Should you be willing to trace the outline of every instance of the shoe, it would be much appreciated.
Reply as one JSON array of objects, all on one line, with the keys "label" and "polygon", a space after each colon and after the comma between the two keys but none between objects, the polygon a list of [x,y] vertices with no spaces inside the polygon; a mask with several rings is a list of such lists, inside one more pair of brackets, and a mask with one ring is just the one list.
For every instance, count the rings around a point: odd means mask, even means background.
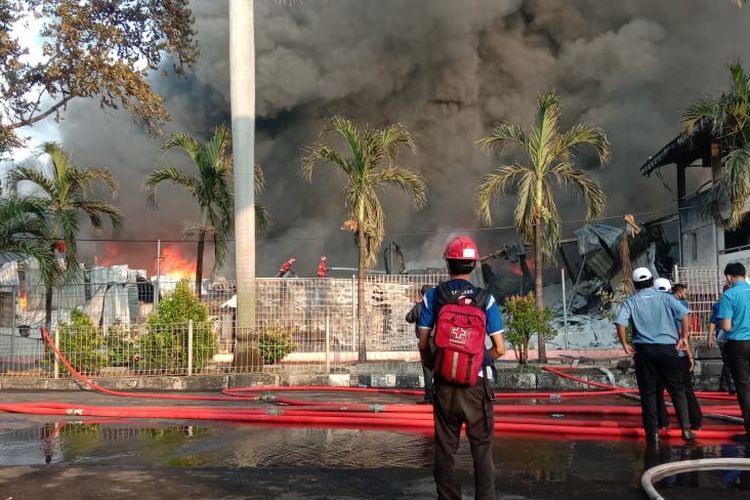
[{"label": "shoe", "polygon": [[689,429],[683,429],[681,433],[682,439],[685,441],[691,441],[695,440],[695,436],[691,430]]},{"label": "shoe", "polygon": [[646,432],[646,442],[650,444],[658,444],[660,439],[658,432],[654,432],[650,433]]},{"label": "shoe", "polygon": [[691,424],[690,429],[694,431],[701,430],[702,430],[702,425],[698,424],[700,425],[692,425]]},{"label": "shoe", "polygon": [[746,434],[743,434],[733,435],[731,439],[737,442],[746,442],[744,443],[750,442],[750,433],[744,433]]}]

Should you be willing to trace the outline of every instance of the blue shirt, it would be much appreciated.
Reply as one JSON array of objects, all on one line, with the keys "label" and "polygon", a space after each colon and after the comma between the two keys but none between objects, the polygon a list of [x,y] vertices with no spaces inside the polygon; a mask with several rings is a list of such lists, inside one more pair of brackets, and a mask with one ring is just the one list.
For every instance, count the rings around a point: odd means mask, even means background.
[{"label": "blue shirt", "polygon": [[726,341],[726,333],[721,327],[721,323],[718,318],[719,300],[713,304],[710,318],[709,323],[715,325],[715,335],[717,343],[721,344],[723,345]]},{"label": "blue shirt", "polygon": [[652,288],[645,288],[625,300],[615,320],[615,324],[627,327],[632,320],[633,326],[633,343],[652,344],[676,344],[679,338],[679,334],[675,328],[675,322],[682,320],[689,310],[669,293],[660,292]]},{"label": "blue shirt", "polygon": [[[437,288],[432,288],[424,294],[418,325],[420,328],[433,329],[436,319],[435,315],[438,295]],[[490,294],[486,302],[485,310],[486,320],[486,330],[488,335],[491,336],[504,332],[504,327],[501,313],[494,297]],[[447,281],[449,289],[455,292],[464,292],[471,295],[476,289],[471,283],[465,280],[457,279]]]},{"label": "blue shirt", "polygon": [[744,279],[734,285],[723,294],[719,302],[719,306],[717,316],[718,319],[729,319],[732,323],[732,329],[726,333],[726,339],[733,341],[750,341],[750,285]]}]

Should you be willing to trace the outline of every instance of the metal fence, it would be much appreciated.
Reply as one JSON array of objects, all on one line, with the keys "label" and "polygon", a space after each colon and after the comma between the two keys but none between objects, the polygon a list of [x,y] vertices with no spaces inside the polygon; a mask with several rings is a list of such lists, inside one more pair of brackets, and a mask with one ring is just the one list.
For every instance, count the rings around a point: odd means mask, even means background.
[{"label": "metal fence", "polygon": [[[162,283],[158,295],[147,283],[74,284],[56,288],[53,295],[53,333],[62,352],[76,369],[88,376],[181,375],[271,370],[280,363],[305,367],[307,371],[332,371],[357,360],[357,279],[257,278],[256,283],[256,328],[246,334],[250,350],[237,362],[238,337],[245,338],[244,332],[237,332],[233,283],[214,283],[200,298],[208,314],[205,321],[170,323],[148,323],[159,295],[162,302],[170,298],[175,285]],[[368,276],[365,282],[365,304],[364,329],[369,360],[417,359],[415,326],[404,320],[422,284],[437,284],[445,275],[400,275],[396,276]],[[67,377],[68,371],[58,364],[49,347],[44,344],[38,327],[44,323],[44,291],[41,287],[28,289],[25,298],[17,287],[5,287],[0,295],[0,376],[31,377]],[[86,319],[83,323],[71,319],[74,309],[82,312]]]},{"label": "metal fence", "polygon": [[719,298],[726,280],[720,268],[713,266],[694,267],[675,267],[674,282],[686,285],[688,290],[688,301],[691,313],[689,334],[692,339],[706,339],[708,332],[708,326],[713,306]]}]

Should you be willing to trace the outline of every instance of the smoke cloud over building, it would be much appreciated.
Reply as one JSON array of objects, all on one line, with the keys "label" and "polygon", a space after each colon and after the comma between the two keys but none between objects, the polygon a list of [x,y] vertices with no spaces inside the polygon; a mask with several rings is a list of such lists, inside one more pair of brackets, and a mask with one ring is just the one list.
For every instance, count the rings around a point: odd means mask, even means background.
[{"label": "smoke cloud over building", "polygon": [[[332,266],[355,266],[354,238],[339,229],[345,218],[341,178],[325,166],[315,173],[312,185],[303,183],[299,174],[301,147],[315,140],[329,115],[339,112],[372,127],[401,121],[414,133],[420,153],[403,157],[403,164],[424,173],[430,187],[428,207],[417,215],[399,193],[387,194],[387,240],[398,241],[411,267],[438,263],[441,248],[452,231],[480,228],[473,211],[473,189],[502,159],[480,151],[474,144],[498,119],[529,123],[539,91],[556,87],[561,97],[564,125],[585,121],[603,127],[612,141],[614,158],[608,168],[596,173],[609,197],[608,213],[655,211],[660,215],[674,209],[674,196],[656,180],[639,177],[638,166],[677,133],[680,113],[689,102],[706,93],[717,93],[728,85],[727,63],[741,55],[750,44],[750,9],[739,10],[729,1],[688,0],[607,2],[592,0],[312,0],[292,6],[261,0],[256,1],[257,95],[258,126],[256,158],[265,168],[267,188],[258,199],[269,208],[274,223],[270,234],[258,240],[258,275],[272,275],[285,257],[296,256],[299,274],[314,275],[319,255],[327,255]],[[146,173],[158,165],[190,166],[177,152],[162,157],[158,140],[121,113],[102,113],[94,101],[73,104],[60,128],[63,143],[78,164],[110,167],[122,182],[118,201],[128,217],[122,239],[181,239],[183,221],[199,214],[187,191],[165,186],[159,192],[159,211],[148,209],[141,186]],[[186,131],[206,138],[214,126],[229,119],[229,86],[227,2],[199,0],[193,2],[201,51],[199,62],[187,80],[154,80],[174,117],[166,132]],[[492,249],[518,239],[512,229],[475,232],[482,249]],[[156,246],[149,244],[121,245],[133,265],[151,266]],[[512,194],[495,203],[494,224],[502,227],[512,224]],[[572,193],[559,204],[565,220],[581,219],[584,211]],[[87,249],[92,255],[104,247],[94,243]],[[568,236],[578,223],[564,225]]]}]

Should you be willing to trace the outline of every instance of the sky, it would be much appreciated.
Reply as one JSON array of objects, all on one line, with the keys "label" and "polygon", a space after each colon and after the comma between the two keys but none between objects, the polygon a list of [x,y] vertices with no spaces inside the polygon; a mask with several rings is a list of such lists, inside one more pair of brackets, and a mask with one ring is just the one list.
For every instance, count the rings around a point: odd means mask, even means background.
[{"label": "sky", "polygon": [[[267,187],[258,200],[268,207],[274,222],[271,232],[257,243],[257,274],[272,275],[285,258],[295,256],[299,274],[313,276],[320,256],[327,255],[332,266],[354,267],[357,259],[353,238],[339,228],[346,218],[341,179],[332,168],[321,166],[309,186],[299,175],[303,147],[315,141],[331,113],[343,113],[364,125],[379,126],[400,121],[413,132],[419,151],[415,156],[403,156],[403,164],[424,174],[430,186],[428,206],[416,214],[402,195],[385,193],[387,241],[395,241],[403,248],[409,267],[439,266],[442,247],[451,236],[463,231],[476,238],[483,253],[518,240],[512,229],[484,229],[473,212],[473,192],[484,176],[500,164],[521,159],[511,151],[490,156],[473,145],[498,121],[509,120],[526,126],[532,118],[537,94],[553,87],[560,95],[564,127],[582,121],[604,128],[613,146],[613,161],[604,169],[598,168],[590,155],[582,155],[580,167],[591,171],[608,194],[608,222],[619,225],[623,213],[637,212],[646,220],[675,210],[675,194],[654,178],[641,178],[637,168],[678,133],[680,113],[693,99],[717,93],[729,85],[727,63],[741,57],[750,43],[750,9],[739,9],[728,0],[680,0],[608,2],[593,0],[318,0],[288,6],[261,0],[256,2],[257,97],[258,123],[256,158],[266,171]],[[89,261],[96,255],[127,259],[135,268],[152,266],[156,239],[181,241],[183,223],[199,213],[189,194],[176,187],[159,191],[159,210],[148,209],[141,183],[154,167],[172,165],[191,171],[188,161],[177,153],[161,154],[161,138],[155,138],[123,112],[101,110],[96,101],[79,101],[69,106],[64,123],[45,123],[43,136],[59,139],[78,165],[109,167],[122,182],[117,201],[126,213],[125,230],[116,238],[150,241],[105,247],[105,242],[83,242],[82,248]],[[216,125],[229,121],[228,27],[226,2],[194,0],[193,5],[202,57],[186,79],[152,77],[153,84],[164,96],[173,120],[164,128],[168,132],[189,132],[205,139]],[[575,194],[561,191],[558,201],[565,220],[565,237],[570,237],[585,213]],[[512,224],[513,192],[495,202],[492,227],[506,228]],[[698,186],[706,176],[697,170],[689,175],[690,186]],[[673,184],[673,166],[664,170],[665,182]],[[194,252],[192,242],[177,245],[187,254]],[[114,238],[108,231],[93,237]],[[218,274],[232,276],[231,266]]]}]

